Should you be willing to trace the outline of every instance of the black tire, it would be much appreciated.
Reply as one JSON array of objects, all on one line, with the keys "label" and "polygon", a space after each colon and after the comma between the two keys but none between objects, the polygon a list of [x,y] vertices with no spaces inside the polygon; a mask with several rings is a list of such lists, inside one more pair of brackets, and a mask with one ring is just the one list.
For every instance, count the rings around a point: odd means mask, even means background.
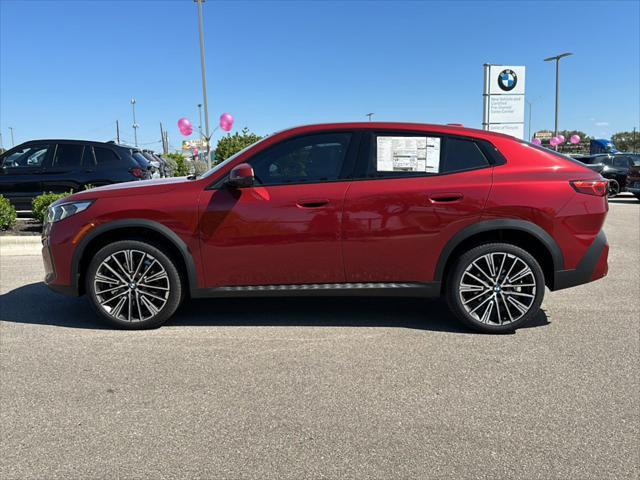
[{"label": "black tire", "polygon": [[614,179],[609,179],[608,182],[608,196],[609,198],[613,198],[620,194],[621,193],[621,189],[620,185],[618,181]]},{"label": "black tire", "polygon": [[[474,330],[486,333],[508,333],[526,324],[538,314],[544,295],[545,284],[543,271],[533,256],[523,249],[511,244],[501,243],[490,243],[473,248],[462,255],[451,268],[445,285],[447,302],[451,310],[460,321]],[[490,277],[480,275],[483,265]],[[516,278],[521,272],[526,272],[521,280]],[[489,256],[494,264],[493,270],[489,264]],[[507,276],[512,279],[510,284],[505,282]],[[523,305],[527,307],[524,314],[521,310]],[[488,278],[493,277],[493,284]],[[488,317],[483,321],[488,310]],[[529,273],[523,265],[529,268]]]},{"label": "black tire", "polygon": [[[92,259],[85,275],[85,288],[91,304],[100,316],[112,325],[120,328],[133,330],[154,328],[158,327],[168,320],[180,305],[184,290],[180,275],[173,260],[159,248],[146,242],[135,240],[125,240],[112,243],[99,250]],[[136,281],[131,281],[134,276]]]}]

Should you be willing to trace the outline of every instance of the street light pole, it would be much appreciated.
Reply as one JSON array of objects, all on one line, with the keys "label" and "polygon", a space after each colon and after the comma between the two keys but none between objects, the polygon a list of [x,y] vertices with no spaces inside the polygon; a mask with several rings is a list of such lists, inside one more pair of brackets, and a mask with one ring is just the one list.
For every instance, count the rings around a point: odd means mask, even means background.
[{"label": "street light pole", "polygon": [[373,113],[369,113],[364,116],[367,116],[369,118],[369,122],[373,121],[372,120],[372,116],[375,114]]},{"label": "street light pole", "polygon": [[12,147],[15,146],[14,139],[14,128],[12,127],[8,127],[8,128],[10,131],[11,137]]},{"label": "street light pole", "polygon": [[205,120],[205,129],[207,145],[206,154],[208,167],[211,168],[210,151],[210,133],[209,126],[208,105],[206,81],[206,69],[205,56],[204,35],[202,7],[203,0],[194,0],[198,6],[199,32],[200,43],[201,61],[202,83]]},{"label": "street light pole", "polygon": [[558,136],[558,127],[559,105],[559,67],[560,59],[568,56],[573,55],[573,53],[567,52],[556,56],[545,58],[544,61],[556,61],[556,77],[555,100],[555,115],[554,132],[554,136]]},{"label": "street light pole", "polygon": [[528,141],[532,141],[531,132],[532,110],[532,102],[528,101],[527,102],[527,103],[529,107],[528,128]]},{"label": "street light pole", "polygon": [[135,98],[132,98],[131,100],[133,116],[133,124],[132,126],[134,130],[134,137],[135,147],[138,147],[137,128],[138,130],[139,126],[136,122],[135,107],[136,102]]},{"label": "street light pole", "polygon": [[200,137],[202,138],[203,133],[202,130],[202,104],[198,104],[199,114],[199,129]]}]

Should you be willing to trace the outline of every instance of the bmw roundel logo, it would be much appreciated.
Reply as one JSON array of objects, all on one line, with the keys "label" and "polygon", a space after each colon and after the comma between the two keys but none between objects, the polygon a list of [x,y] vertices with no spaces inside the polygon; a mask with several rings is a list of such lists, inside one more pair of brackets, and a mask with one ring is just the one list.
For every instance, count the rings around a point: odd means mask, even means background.
[{"label": "bmw roundel logo", "polygon": [[510,91],[514,89],[517,83],[517,76],[514,71],[509,69],[505,69],[499,74],[498,79],[498,86],[504,91]]}]

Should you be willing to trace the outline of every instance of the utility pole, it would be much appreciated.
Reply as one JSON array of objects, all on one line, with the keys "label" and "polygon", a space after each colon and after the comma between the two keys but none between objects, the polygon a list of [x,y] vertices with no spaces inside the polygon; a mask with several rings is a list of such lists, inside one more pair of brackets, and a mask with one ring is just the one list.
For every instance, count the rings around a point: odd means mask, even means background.
[{"label": "utility pole", "polygon": [[527,102],[527,103],[529,107],[528,128],[528,141],[532,141],[531,132],[532,110],[532,102],[528,101]]},{"label": "utility pole", "polygon": [[136,102],[135,98],[132,98],[131,100],[133,116],[133,122],[132,126],[134,130],[134,135],[135,147],[138,147],[137,130],[140,126],[136,123],[135,106]]},{"label": "utility pole", "polygon": [[14,128],[12,127],[8,127],[8,128],[10,131],[11,137],[12,147],[15,146],[14,137]]},{"label": "utility pole", "polygon": [[210,133],[209,124],[208,105],[206,81],[206,70],[205,55],[204,34],[203,20],[202,7],[203,0],[194,0],[198,6],[199,32],[200,43],[201,63],[203,97],[205,120],[205,129],[207,145],[206,153],[208,169],[211,167],[210,150]]},{"label": "utility pole", "polygon": [[119,122],[120,121],[116,120],[116,143],[119,144],[120,144],[120,135]]},{"label": "utility pole", "polygon": [[559,69],[560,59],[574,54],[567,52],[551,57],[545,58],[544,61],[556,61],[556,75],[555,98],[555,115],[554,132],[554,136],[558,136],[558,128],[559,106]]},{"label": "utility pole", "polygon": [[202,104],[198,104],[199,114],[199,131],[201,139],[202,139],[203,134],[202,127]]},{"label": "utility pole", "polygon": [[373,113],[367,113],[369,114],[364,115],[368,117],[370,123],[372,120],[372,116],[375,114]]},{"label": "utility pole", "polygon": [[160,122],[161,144],[162,142],[163,153],[168,153],[166,152],[165,139],[164,131],[163,127],[162,122]]}]

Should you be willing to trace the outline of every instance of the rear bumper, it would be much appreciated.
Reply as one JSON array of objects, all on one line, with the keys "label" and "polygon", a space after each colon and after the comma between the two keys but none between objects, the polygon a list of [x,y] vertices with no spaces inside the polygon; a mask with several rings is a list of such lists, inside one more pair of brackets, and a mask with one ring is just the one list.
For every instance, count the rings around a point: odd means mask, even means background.
[{"label": "rear bumper", "polygon": [[556,271],[554,277],[553,290],[559,290],[579,285],[593,281],[603,277],[608,273],[608,254],[609,248],[604,231],[600,231],[587,251],[579,263],[576,269]]}]

